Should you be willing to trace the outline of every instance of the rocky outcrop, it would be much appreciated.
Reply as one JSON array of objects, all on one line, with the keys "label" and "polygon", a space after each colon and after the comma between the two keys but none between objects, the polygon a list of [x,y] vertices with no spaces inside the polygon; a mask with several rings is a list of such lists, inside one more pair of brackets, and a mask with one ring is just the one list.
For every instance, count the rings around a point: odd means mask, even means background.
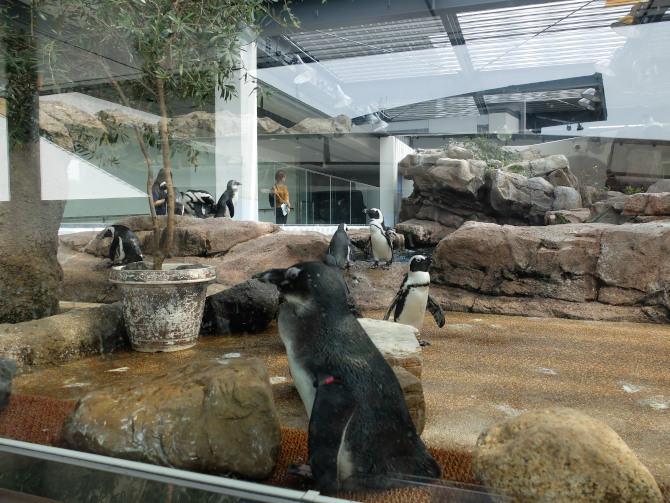
[{"label": "rocky outcrop", "polygon": [[113,351],[128,344],[125,328],[123,324],[121,306],[119,302],[94,308],[76,309],[57,315],[22,323],[0,325],[0,357],[11,359],[21,365],[52,365],[80,359],[85,356]]},{"label": "rocky outcrop", "polygon": [[516,502],[594,502],[613,501],[662,503],[663,497],[652,475],[614,430],[604,423],[575,410],[556,408],[526,413],[492,427],[478,438],[472,461],[473,470],[483,484],[503,491]]},{"label": "rocky outcrop", "polygon": [[63,437],[72,448],[110,456],[200,472],[224,475],[234,473],[245,478],[257,480],[267,478],[276,465],[281,447],[281,432],[267,372],[262,362],[254,358],[245,360],[231,359],[202,361],[185,366],[140,382],[131,382],[117,388],[106,388],[91,392],[81,398],[63,426]]},{"label": "rocky outcrop", "polygon": [[670,281],[670,270],[665,259],[670,249],[670,223],[659,222],[620,226],[596,224],[571,224],[546,227],[520,227],[468,222],[440,242],[432,256],[436,263],[432,272],[431,291],[448,310],[585,319],[668,323],[670,319],[667,291]]}]

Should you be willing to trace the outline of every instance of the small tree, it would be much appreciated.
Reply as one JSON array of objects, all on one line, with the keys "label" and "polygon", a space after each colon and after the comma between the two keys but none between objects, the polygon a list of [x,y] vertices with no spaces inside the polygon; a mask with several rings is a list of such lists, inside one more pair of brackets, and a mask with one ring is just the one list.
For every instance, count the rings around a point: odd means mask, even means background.
[{"label": "small tree", "polygon": [[[213,102],[217,89],[224,100],[235,94],[234,78],[237,70],[243,69],[240,53],[243,48],[242,36],[258,37],[264,23],[270,21],[298,26],[288,7],[289,0],[64,0],[50,0],[59,4],[59,14],[54,26],[68,26],[68,31],[58,30],[59,38],[69,40],[86,51],[79,61],[78,75],[101,70],[105,79],[114,87],[124,105],[139,108],[138,104],[148,100],[157,103],[160,118],[158,130],[143,130],[135,126],[135,134],[147,163],[147,192],[153,225],[154,269],[160,269],[172,245],[174,226],[174,193],[170,167],[171,149],[168,128],[170,105],[183,102],[199,105]],[[156,146],[160,150],[167,183],[167,225],[164,239],[152,199],[153,168],[148,146]],[[127,72],[137,73],[121,80],[120,73],[113,68],[121,63]],[[63,61],[63,57],[54,57],[51,63],[55,68]],[[77,23],[73,34],[72,22]]]}]

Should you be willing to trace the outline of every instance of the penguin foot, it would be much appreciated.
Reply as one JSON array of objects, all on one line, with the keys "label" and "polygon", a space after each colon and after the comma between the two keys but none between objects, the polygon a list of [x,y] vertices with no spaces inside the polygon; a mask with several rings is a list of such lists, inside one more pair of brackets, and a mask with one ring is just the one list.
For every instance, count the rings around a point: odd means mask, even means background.
[{"label": "penguin foot", "polygon": [[313,479],[313,476],[310,465],[304,464],[290,463],[287,468],[286,474],[292,475],[310,479]]},{"label": "penguin foot", "polygon": [[427,341],[420,339],[418,339],[420,346],[430,346],[431,344]]},{"label": "penguin foot", "polygon": [[379,267],[379,262],[377,261],[375,261],[373,265],[369,268],[374,269],[375,269]]},{"label": "penguin foot", "polygon": [[391,262],[386,262],[382,267],[382,269],[389,270],[391,265]]}]

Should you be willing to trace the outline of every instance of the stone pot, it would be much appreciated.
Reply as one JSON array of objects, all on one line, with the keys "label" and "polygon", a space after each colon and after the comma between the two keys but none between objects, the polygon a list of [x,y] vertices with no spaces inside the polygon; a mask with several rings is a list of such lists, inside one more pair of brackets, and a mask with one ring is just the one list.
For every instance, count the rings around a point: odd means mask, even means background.
[{"label": "stone pot", "polygon": [[122,300],[122,307],[125,324],[133,349],[143,352],[177,351],[189,348],[195,345],[199,334],[205,304],[207,285],[217,277],[214,267],[196,264],[174,263],[164,263],[162,271],[150,269],[151,265],[144,262],[136,262],[126,265],[113,267],[110,273],[110,281],[119,287]]}]

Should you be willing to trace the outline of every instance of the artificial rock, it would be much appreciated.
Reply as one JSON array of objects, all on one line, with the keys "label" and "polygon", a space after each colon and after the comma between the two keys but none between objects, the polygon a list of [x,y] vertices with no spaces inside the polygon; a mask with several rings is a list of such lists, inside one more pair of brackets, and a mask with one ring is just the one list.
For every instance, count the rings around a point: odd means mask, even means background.
[{"label": "artificial rock", "polygon": [[70,447],[99,454],[188,470],[221,475],[234,474],[253,480],[267,479],[276,465],[281,447],[281,432],[266,368],[259,359],[210,360],[193,363],[147,379],[92,391],[81,398],[63,424],[63,437]]},{"label": "artificial rock", "polygon": [[616,432],[606,424],[575,410],[562,408],[552,408],[525,413],[493,426],[481,434],[477,441],[472,460],[473,471],[483,484],[503,491],[515,501],[526,503],[557,503],[619,501],[631,502],[662,503],[663,497],[653,477]]}]

